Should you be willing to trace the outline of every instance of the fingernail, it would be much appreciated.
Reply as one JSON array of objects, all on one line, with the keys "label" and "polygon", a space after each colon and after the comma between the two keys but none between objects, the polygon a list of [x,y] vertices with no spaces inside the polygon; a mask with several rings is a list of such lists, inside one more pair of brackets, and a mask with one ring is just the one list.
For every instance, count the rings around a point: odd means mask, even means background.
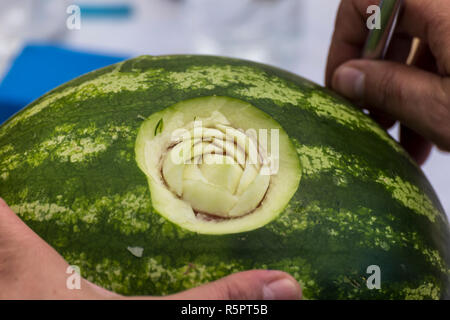
[{"label": "fingernail", "polygon": [[263,300],[292,300],[301,298],[301,292],[300,287],[298,283],[288,278],[280,279],[271,282],[263,287]]},{"label": "fingernail", "polygon": [[359,70],[351,67],[342,66],[338,68],[334,77],[333,82],[333,88],[340,93],[345,96],[351,99],[356,100],[362,100],[364,96],[365,82],[365,74]]}]

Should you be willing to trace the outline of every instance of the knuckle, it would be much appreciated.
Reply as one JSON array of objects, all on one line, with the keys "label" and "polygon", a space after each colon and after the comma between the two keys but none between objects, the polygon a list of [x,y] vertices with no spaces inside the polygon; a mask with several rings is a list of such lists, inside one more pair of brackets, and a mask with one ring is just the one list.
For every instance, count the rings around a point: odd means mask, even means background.
[{"label": "knuckle", "polygon": [[432,134],[436,144],[439,148],[445,151],[450,151],[450,97],[449,93],[450,86],[450,82],[447,83],[444,81],[437,92],[433,102],[433,108],[427,113],[429,118],[428,120],[431,127]]},{"label": "knuckle", "polygon": [[233,298],[234,292],[232,291],[232,287],[229,283],[228,279],[226,278],[221,280],[214,282],[210,284],[212,290],[212,295],[215,299],[222,300],[232,300]]},{"label": "knuckle", "polygon": [[402,86],[398,84],[395,80],[396,73],[388,69],[387,71],[382,73],[377,84],[378,88],[374,93],[380,96],[374,98],[375,101],[379,101],[380,107],[386,107],[392,105],[394,102],[397,106],[401,106],[404,102],[406,98],[406,93]]},{"label": "knuckle", "polygon": [[233,300],[247,300],[251,298],[248,291],[240,284],[235,281],[226,281],[223,290],[224,290],[224,294],[226,297],[226,299]]},{"label": "knuckle", "polygon": [[253,300],[262,298],[262,283],[257,279],[261,279],[267,272],[267,270],[259,271],[254,270],[250,271],[246,271],[231,275],[217,282],[219,286],[216,291],[220,299],[235,300]]}]

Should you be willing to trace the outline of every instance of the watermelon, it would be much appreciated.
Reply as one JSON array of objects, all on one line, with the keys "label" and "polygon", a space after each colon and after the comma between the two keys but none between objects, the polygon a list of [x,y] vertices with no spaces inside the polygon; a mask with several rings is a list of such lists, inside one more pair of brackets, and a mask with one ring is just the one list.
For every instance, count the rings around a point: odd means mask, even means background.
[{"label": "watermelon", "polygon": [[[301,283],[305,299],[450,299],[450,229],[446,215],[430,183],[404,150],[369,117],[336,94],[291,73],[269,66],[243,60],[219,57],[178,55],[174,56],[142,56],[89,73],[65,84],[39,98],[0,127],[0,194],[23,221],[52,246],[72,265],[77,265],[85,278],[103,287],[125,295],[164,295],[191,288],[236,272],[252,269],[276,269],[288,272]],[[373,270],[378,270],[379,285],[371,286]],[[197,123],[201,123],[201,132],[196,134]]]}]

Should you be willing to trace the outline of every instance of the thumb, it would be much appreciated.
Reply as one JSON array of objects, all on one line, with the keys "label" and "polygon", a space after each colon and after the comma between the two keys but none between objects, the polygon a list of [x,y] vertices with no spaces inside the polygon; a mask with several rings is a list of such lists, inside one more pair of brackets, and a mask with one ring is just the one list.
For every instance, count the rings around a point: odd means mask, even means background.
[{"label": "thumb", "polygon": [[[302,295],[301,289],[299,283],[291,276],[286,273],[280,271],[258,270],[246,271],[234,274],[213,282],[176,294],[164,297],[162,299],[196,300],[194,299],[209,300],[269,300],[291,300],[300,299]],[[136,297],[142,299],[154,299],[157,297]]]},{"label": "thumb", "polygon": [[333,75],[332,86],[335,90],[347,97],[362,104],[370,110],[380,111],[396,119],[435,143],[444,150],[450,150],[450,130],[448,124],[450,120],[450,80],[414,67],[388,61],[352,60],[340,66]]},{"label": "thumb", "polygon": [[[83,290],[68,291],[66,285],[68,263],[52,248],[22,222],[0,197],[0,288],[0,298],[41,299],[104,299],[108,298],[119,299],[130,299],[130,297],[119,296],[84,280]],[[292,276],[280,271],[255,270],[237,273],[216,281],[174,295],[163,297],[163,299],[228,299],[237,300],[282,299],[289,300],[302,298],[300,286]],[[131,297],[131,299],[161,299],[158,297]]]}]

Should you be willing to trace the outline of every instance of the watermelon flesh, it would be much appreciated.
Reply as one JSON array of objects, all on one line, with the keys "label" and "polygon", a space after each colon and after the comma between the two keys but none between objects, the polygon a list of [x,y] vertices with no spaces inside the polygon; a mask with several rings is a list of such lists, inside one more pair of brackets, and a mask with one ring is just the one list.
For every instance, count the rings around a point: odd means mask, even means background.
[{"label": "watermelon flesh", "polygon": [[253,230],[265,225],[277,217],[287,205],[298,188],[301,172],[299,160],[294,146],[283,129],[269,116],[253,106],[240,100],[224,97],[211,96],[186,100],[152,115],[141,125],[136,142],[136,159],[140,168],[147,176],[154,209],[170,221],[181,227],[197,233],[210,234],[238,233]]},{"label": "watermelon flesh", "polygon": [[[143,56],[86,74],[50,92],[31,104],[0,127],[0,195],[27,224],[62,255],[70,264],[79,266],[82,276],[101,286],[126,295],[164,295],[194,287],[238,271],[258,268],[283,270],[294,276],[302,284],[304,296],[311,299],[429,299],[450,298],[450,233],[447,218],[432,187],[422,172],[401,147],[374,122],[344,99],[325,89],[293,74],[268,66],[236,59],[204,56]],[[152,180],[152,154],[144,146],[165,136],[167,129],[187,128],[198,119],[211,122],[209,127],[220,132],[221,125],[237,131],[234,135],[238,141],[240,129],[255,128],[280,129],[280,176],[275,175],[250,187],[259,175],[249,169],[244,177],[245,168],[230,160],[227,166],[197,165],[184,167],[182,172],[170,161],[160,166],[170,196],[159,195]],[[380,289],[368,289],[368,266],[378,265],[381,274]],[[206,217],[186,223],[183,219],[188,212],[204,213]],[[235,109],[220,112],[220,104],[235,105]],[[173,118],[177,113],[187,117],[178,124]],[[249,190],[249,196],[239,204],[240,196]],[[245,135],[242,146],[250,144],[251,139]],[[128,248],[139,248],[139,254],[133,254]],[[271,200],[266,199],[268,189],[273,191]],[[181,196],[181,202],[172,201],[175,195]],[[161,144],[154,152],[165,150]],[[187,210],[179,209],[183,202]],[[210,155],[212,162],[219,157]]]}]

